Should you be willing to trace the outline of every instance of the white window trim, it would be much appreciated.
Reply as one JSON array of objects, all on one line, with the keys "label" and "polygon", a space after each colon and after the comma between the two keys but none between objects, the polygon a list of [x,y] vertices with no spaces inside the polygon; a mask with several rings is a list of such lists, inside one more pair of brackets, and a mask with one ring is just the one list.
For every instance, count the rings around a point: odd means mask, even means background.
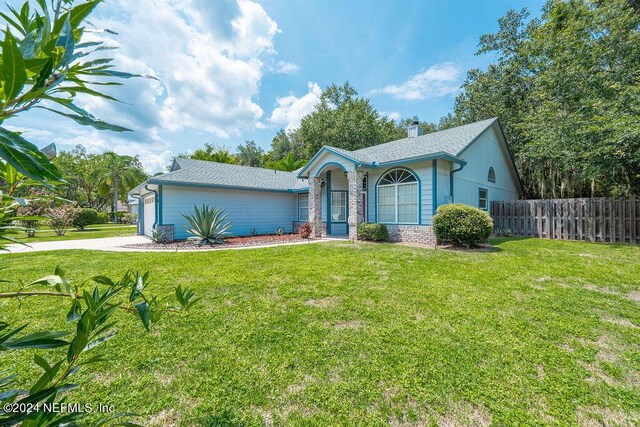
[{"label": "white window trim", "polygon": [[[419,213],[420,207],[419,186],[417,180],[412,182],[404,183],[396,183],[390,184],[378,185],[376,191],[377,191],[377,195],[376,212],[378,212],[377,218],[379,223],[390,224],[419,224],[419,220],[420,216]],[[416,185],[416,222],[398,222],[399,215],[398,190],[399,186]],[[389,187],[394,187],[394,207],[395,205],[394,214],[394,222],[384,221],[380,221],[379,216],[380,197],[379,190],[381,188],[386,188]]]},{"label": "white window trim", "polygon": [[[346,190],[331,190],[330,194],[330,205],[328,211],[328,216],[332,224],[337,224],[346,223],[348,220],[348,200],[347,202],[348,196]],[[334,205],[333,200],[333,195],[339,193],[344,194],[344,205],[339,205],[335,207],[344,208],[344,221],[333,221],[333,209]]]},{"label": "white window trim", "polygon": [[[484,211],[488,212],[489,208],[489,194],[488,189],[480,187],[478,189],[478,208]],[[485,208],[480,207],[480,201],[484,199],[480,197],[480,193],[484,190],[486,197],[485,195],[484,201],[485,199]]]},{"label": "white window trim", "polygon": [[[298,221],[303,222],[308,222],[309,220],[309,193],[300,193],[302,194],[298,194]],[[300,203],[301,197],[306,195],[307,199],[307,205],[306,207],[302,207]],[[300,213],[302,209],[306,209],[307,213],[307,215],[306,219],[302,219],[302,217]]]}]

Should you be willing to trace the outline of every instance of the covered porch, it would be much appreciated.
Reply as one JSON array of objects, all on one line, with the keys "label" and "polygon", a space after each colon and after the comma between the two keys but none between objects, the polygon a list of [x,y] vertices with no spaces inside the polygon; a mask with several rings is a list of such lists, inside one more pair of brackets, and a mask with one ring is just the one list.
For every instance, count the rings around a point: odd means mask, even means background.
[{"label": "covered porch", "polygon": [[356,240],[358,225],[365,221],[366,203],[366,174],[356,163],[349,159],[343,158],[333,153],[326,153],[322,158],[312,160],[301,172],[299,176],[308,177],[309,190],[308,197],[308,221],[312,226],[312,236],[317,238],[325,235],[329,237],[347,237],[352,240]]}]

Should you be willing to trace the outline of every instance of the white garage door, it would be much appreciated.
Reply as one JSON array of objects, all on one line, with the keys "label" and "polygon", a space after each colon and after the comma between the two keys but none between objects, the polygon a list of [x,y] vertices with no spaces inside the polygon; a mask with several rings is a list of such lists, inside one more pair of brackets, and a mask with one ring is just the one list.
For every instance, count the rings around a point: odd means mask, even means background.
[{"label": "white garage door", "polygon": [[149,196],[144,199],[144,214],[143,218],[144,222],[144,234],[152,238],[152,228],[155,221],[155,196]]}]

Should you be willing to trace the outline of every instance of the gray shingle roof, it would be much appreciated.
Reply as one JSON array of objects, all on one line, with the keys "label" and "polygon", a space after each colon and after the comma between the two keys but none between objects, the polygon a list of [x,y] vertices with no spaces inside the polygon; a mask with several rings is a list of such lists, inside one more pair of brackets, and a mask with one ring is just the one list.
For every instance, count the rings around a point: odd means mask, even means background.
[{"label": "gray shingle roof", "polygon": [[[228,187],[282,191],[293,191],[306,189],[308,185],[306,180],[297,178],[310,164],[293,172],[277,171],[266,169],[182,158],[175,158],[174,170],[165,174],[150,178],[148,183],[159,184],[181,183],[195,185]],[[446,155],[458,157],[466,147],[498,119],[494,118],[411,138],[406,138],[370,147],[352,151],[328,146],[326,148],[362,164],[381,164],[432,155]],[[132,193],[143,186],[144,183],[134,189]]]},{"label": "gray shingle roof", "polygon": [[268,169],[228,164],[184,158],[176,158],[173,171],[149,179],[150,183],[162,184],[179,183],[236,187],[282,191],[289,191],[302,189],[307,187],[306,180],[298,179],[295,172],[277,171]]},{"label": "gray shingle roof", "polygon": [[[341,150],[342,154],[353,158],[362,163],[384,163],[439,153],[444,153],[456,157],[476,138],[498,119],[495,118],[490,119],[427,134],[412,138],[405,138],[374,146],[353,151]],[[332,151],[336,149],[331,147]]]},{"label": "gray shingle roof", "polygon": [[421,156],[439,153],[445,153],[455,157],[459,156],[464,149],[485,130],[498,119],[490,119],[427,134],[412,138],[406,138],[354,151],[351,153],[357,158],[361,158],[379,163],[383,163]]}]

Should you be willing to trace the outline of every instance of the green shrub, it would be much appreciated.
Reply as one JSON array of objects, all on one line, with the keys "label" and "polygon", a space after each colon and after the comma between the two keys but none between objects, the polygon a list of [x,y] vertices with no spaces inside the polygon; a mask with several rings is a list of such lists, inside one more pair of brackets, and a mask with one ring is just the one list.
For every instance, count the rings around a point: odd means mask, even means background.
[{"label": "green shrub", "polygon": [[100,224],[104,224],[108,223],[109,219],[109,215],[106,213],[102,212],[98,212],[97,215],[97,223]]},{"label": "green shrub", "polygon": [[73,219],[72,224],[77,230],[82,231],[86,226],[98,223],[98,213],[95,209],[89,208],[83,208],[78,211]]},{"label": "green shrub", "polygon": [[439,241],[445,241],[457,246],[473,247],[486,242],[491,234],[493,227],[493,222],[487,212],[474,207],[462,204],[447,204],[438,207],[436,214],[433,218],[433,229]]},{"label": "green shrub", "polygon": [[361,223],[358,227],[358,238],[362,240],[373,241],[389,241],[389,235],[388,230],[385,224],[375,223]]}]

